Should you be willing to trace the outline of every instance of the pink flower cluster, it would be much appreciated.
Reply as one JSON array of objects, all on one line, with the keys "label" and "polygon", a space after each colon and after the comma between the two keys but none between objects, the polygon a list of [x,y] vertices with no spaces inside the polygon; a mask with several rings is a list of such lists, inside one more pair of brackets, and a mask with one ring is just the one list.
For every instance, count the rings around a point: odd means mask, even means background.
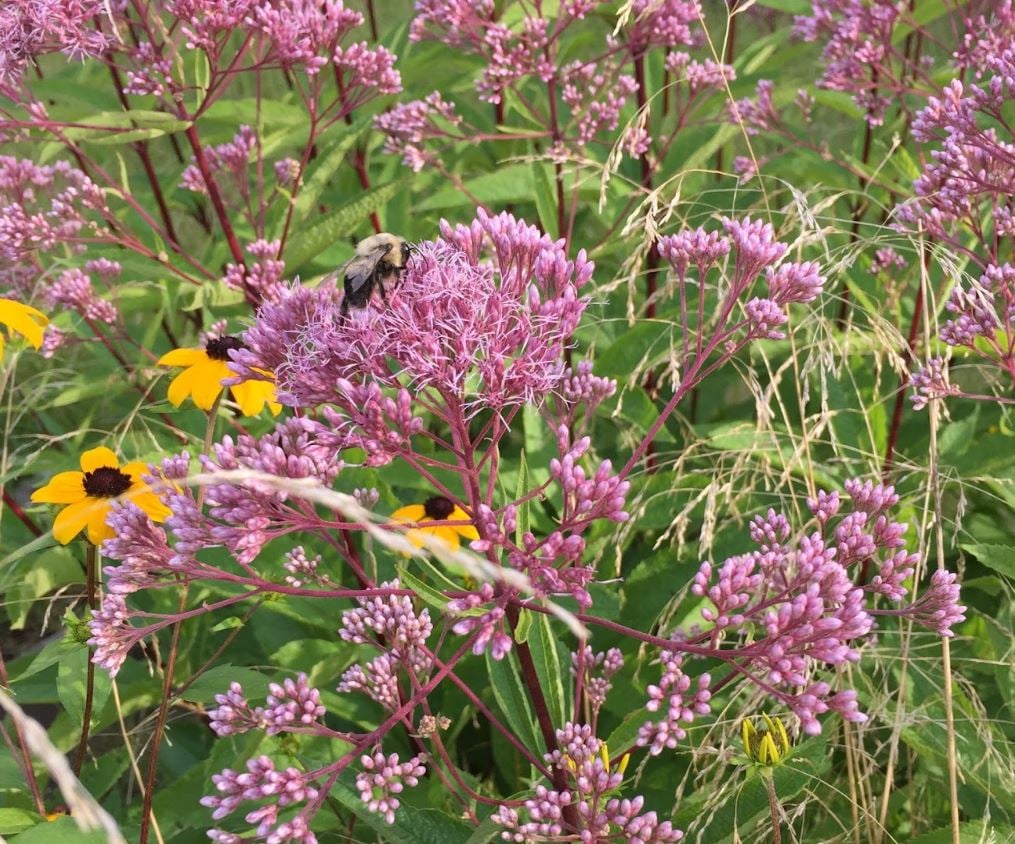
[{"label": "pink flower cluster", "polygon": [[[695,577],[692,592],[711,603],[701,613],[712,629],[700,638],[709,640],[717,651],[723,651],[722,641],[751,633],[751,644],[725,652],[739,662],[738,671],[789,707],[799,718],[806,733],[816,734],[821,730],[816,716],[832,709],[848,720],[863,721],[853,690],[833,693],[830,683],[814,679],[814,670],[822,665],[834,667],[859,660],[859,645],[872,630],[876,615],[904,616],[947,637],[952,627],[964,618],[952,574],[940,571],[917,600],[897,610],[877,607],[877,598],[899,605],[909,593],[906,584],[919,566],[919,556],[905,550],[903,536],[907,526],[891,520],[890,510],[899,500],[892,487],[856,480],[845,483],[852,507],[844,514],[838,493],[820,493],[808,503],[819,530],[794,539],[788,519],[773,510],[751,521],[751,536],[759,549],[727,559],[718,570],[705,561]],[[670,683],[679,689],[680,675]],[[664,666],[676,660],[666,656]]]},{"label": "pink flower cluster", "polygon": [[388,306],[343,315],[338,292],[328,284],[312,291],[298,286],[280,293],[260,310],[257,321],[245,335],[246,349],[235,353],[236,371],[245,377],[259,377],[257,369],[274,372],[281,402],[307,408],[324,403],[335,404],[377,453],[391,451],[390,433],[399,433],[401,442],[416,427],[399,402],[408,403],[408,394],[389,407],[377,386],[409,385],[416,396],[455,397],[471,416],[486,408],[500,412],[523,403],[540,404],[545,397],[560,391],[566,375],[561,356],[587,305],[577,292],[590,278],[594,266],[581,251],[573,262],[565,257],[563,246],[506,213],[492,218],[480,211],[476,221],[467,227],[442,224],[440,239],[420,245]]},{"label": "pink flower cluster", "polygon": [[563,776],[568,788],[561,790],[537,784],[519,809],[505,804],[490,816],[503,828],[501,836],[504,841],[525,842],[553,839],[565,834],[565,814],[570,813],[577,823],[576,833],[581,841],[619,840],[631,844],[669,844],[683,839],[683,832],[673,827],[670,821],[660,820],[655,812],[641,813],[645,801],[640,795],[630,799],[618,796],[625,777],[605,754],[603,742],[595,736],[590,726],[568,722],[556,732],[557,749],[545,756],[546,761]]},{"label": "pink flower cluster", "polygon": [[0,6],[0,88],[18,83],[26,69],[36,57],[49,52],[58,51],[76,60],[99,55],[111,45],[110,37],[95,25],[95,21],[105,19],[109,13],[110,4],[104,0],[9,0]]}]

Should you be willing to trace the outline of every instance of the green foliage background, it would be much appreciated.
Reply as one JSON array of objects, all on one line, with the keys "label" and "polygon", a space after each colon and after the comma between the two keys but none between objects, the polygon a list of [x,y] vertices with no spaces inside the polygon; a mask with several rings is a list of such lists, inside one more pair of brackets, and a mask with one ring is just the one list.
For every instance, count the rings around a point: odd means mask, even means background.
[{"label": "green foliage background", "polygon": [[[845,95],[813,88],[818,47],[789,39],[788,12],[807,12],[807,2],[771,0],[740,16],[732,97],[751,96],[759,79],[775,79],[777,104],[786,106],[799,86],[816,96],[813,125],[797,119],[795,145],[762,136],[749,138],[763,175],[743,185],[729,171],[732,157],[747,153],[745,136],[723,119],[728,94],[716,92],[670,147],[651,192],[642,191],[636,160],[606,169],[607,149],[592,149],[582,166],[571,250],[587,248],[597,264],[593,307],[580,332],[580,351],[594,358],[596,374],[619,379],[619,392],[600,409],[591,431],[595,455],[622,463],[664,405],[679,337],[673,279],[648,318],[641,293],[652,227],[668,233],[726,215],[763,214],[801,256],[822,261],[829,289],[812,311],[793,313],[791,340],[762,342],[715,375],[668,421],[653,445],[652,469],[635,475],[627,526],[589,537],[603,582],[593,590],[599,615],[663,634],[698,621],[700,605],[686,589],[702,559],[718,561],[747,549],[747,520],[772,506],[798,516],[815,488],[835,489],[852,476],[880,476],[905,369],[905,333],[913,318],[924,245],[882,223],[880,211],[908,194],[919,169],[914,148],[892,142],[904,126],[884,125],[863,161],[863,116]],[[1011,415],[996,404],[955,401],[933,415],[903,407],[891,478],[900,493],[910,546],[961,574],[968,619],[951,645],[947,676],[939,638],[924,630],[886,626],[847,677],[872,720],[857,728],[828,718],[823,736],[802,741],[774,780],[799,842],[870,840],[870,812],[884,819],[887,841],[950,842],[944,687],[952,685],[963,841],[1015,840],[1011,578],[1015,576],[1015,453]],[[190,286],[165,269],[181,260],[161,243],[149,242],[159,261],[118,253],[125,272],[115,295],[131,338],[112,337],[130,373],[67,312],[55,324],[82,339],[49,360],[9,348],[1,373],[4,433],[0,480],[17,501],[99,441],[134,459],[154,460],[183,446],[199,452],[205,416],[190,405],[176,411],[164,400],[167,377],[149,357],[195,341],[195,322],[226,318],[238,330],[250,316],[239,295],[216,282]],[[283,753],[310,767],[341,755],[332,742],[243,736],[216,740],[201,712],[235,679],[256,700],[273,680],[305,670],[339,728],[372,730],[380,710],[357,697],[334,692],[337,676],[366,652],[339,642],[335,632],[344,602],[273,598],[187,624],[154,805],[165,841],[202,842],[210,817],[196,802],[211,790],[210,775],[260,752]],[[553,166],[535,139],[448,145],[440,157],[459,184],[430,169],[414,175],[381,149],[366,112],[320,137],[285,255],[287,275],[315,280],[345,261],[376,208],[384,228],[415,240],[434,237],[440,219],[468,223],[478,201],[556,230]],[[12,694],[43,723],[57,748],[72,753],[81,727],[86,669],[82,549],[35,536],[5,507],[2,519],[3,648]],[[740,713],[765,710],[764,699],[718,695],[713,716],[697,722],[683,748],[636,764],[635,789],[698,842],[767,840],[768,807],[762,783],[736,759]],[[90,755],[81,779],[132,839],[141,803],[130,760],[148,751],[162,680],[152,669],[167,643],[162,638],[111,682],[97,671]],[[474,830],[462,823],[435,779],[407,792],[392,828],[365,811],[347,774],[314,827],[321,842],[381,840],[409,844],[491,841],[491,825]],[[494,126],[491,110],[473,97],[479,62],[434,43],[408,43],[409,3],[385,3],[381,41],[397,54],[408,100],[440,89],[473,124]],[[258,127],[269,160],[297,151],[307,123],[294,94],[280,76],[265,80],[260,109],[250,79],[243,77],[199,119],[206,144],[227,142],[241,123]],[[129,144],[145,139],[163,184],[177,186],[183,169],[170,141],[183,127],[154,111],[133,112],[122,133],[80,131],[76,140],[146,209],[155,201]],[[431,701],[454,722],[444,740],[472,781],[506,797],[521,791],[531,772],[449,685]],[[104,67],[49,56],[33,89],[52,99],[51,116],[107,127],[124,118]],[[644,717],[646,686],[657,678],[651,658],[603,631],[593,641],[596,650],[622,645],[628,658],[599,722],[611,748],[628,747]],[[0,833],[22,844],[84,839],[67,818],[39,824],[11,748],[0,746]],[[512,662],[464,662],[461,676],[533,746],[542,744]],[[500,481],[507,494],[516,488],[522,451],[531,481],[545,480],[554,445],[535,412],[527,412],[514,428]],[[168,194],[181,239],[205,267],[222,267],[231,259],[223,239],[202,229],[203,198],[174,187]],[[396,466],[343,470],[341,488],[377,487],[382,513],[429,494],[424,480]],[[566,712],[570,638],[541,618],[528,635]],[[931,248],[921,353],[935,348],[933,325],[962,258]],[[891,245],[909,260],[908,269],[891,277],[869,273],[875,249]],[[53,141],[7,145],[5,153],[49,163],[65,154]],[[164,591],[139,593],[139,605],[154,612],[174,612],[178,596]],[[522,133],[531,125],[522,106],[508,100],[502,125]],[[550,531],[555,515],[550,502],[531,511],[534,532]],[[394,574],[394,559],[365,548],[379,579]],[[653,55],[646,70],[651,91],[663,87],[662,55]],[[356,149],[367,161],[370,186],[364,189],[350,163]],[[224,597],[222,589],[196,586],[191,605]],[[710,36],[721,46],[728,17],[710,15]],[[145,224],[121,203],[124,226],[143,232]],[[411,754],[409,742],[392,736],[384,750]],[[599,37],[612,23],[604,14],[587,22]],[[244,424],[254,434],[271,430],[268,417]],[[69,253],[52,263],[53,273],[82,259]],[[263,552],[281,566],[284,542]],[[162,414],[191,437],[181,444]],[[270,211],[269,223],[281,224],[281,203]],[[30,516],[48,527],[47,507]],[[219,434],[237,427],[224,417]],[[651,371],[658,389],[644,389]]]}]

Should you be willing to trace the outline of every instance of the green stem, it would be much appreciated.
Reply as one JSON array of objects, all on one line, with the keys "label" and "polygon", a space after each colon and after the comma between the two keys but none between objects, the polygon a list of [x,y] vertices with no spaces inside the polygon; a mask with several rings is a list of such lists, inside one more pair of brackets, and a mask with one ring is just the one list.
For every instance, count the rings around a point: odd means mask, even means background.
[{"label": "green stem", "polygon": [[[73,766],[74,776],[80,776],[87,748],[89,737],[94,695],[94,688],[95,666],[86,650],[87,660],[85,698],[84,702],[81,732]],[[99,556],[97,546],[88,541],[86,551],[86,589],[87,603],[90,610],[94,610],[96,606],[96,574],[99,562]]]}]

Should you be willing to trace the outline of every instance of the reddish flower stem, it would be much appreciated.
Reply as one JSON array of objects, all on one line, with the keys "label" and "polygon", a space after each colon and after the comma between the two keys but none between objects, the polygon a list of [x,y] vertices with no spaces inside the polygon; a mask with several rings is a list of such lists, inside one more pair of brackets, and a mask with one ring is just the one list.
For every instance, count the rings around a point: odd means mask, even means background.
[{"label": "reddish flower stem", "polygon": [[[538,725],[546,746],[547,752],[551,753],[558,748],[554,725],[531,653],[527,643],[515,641],[515,646],[525,685],[534,708]],[[576,831],[580,828],[576,808],[570,805],[562,808],[562,816],[565,823]],[[557,792],[568,791],[568,783],[563,771],[553,768],[551,780]],[[519,609],[517,605],[511,604],[506,607],[506,615],[513,632],[517,627],[519,616]]]},{"label": "reddish flower stem", "polygon": [[11,511],[25,526],[36,537],[42,536],[44,532],[14,499],[4,486],[2,493],[2,498],[4,505],[8,507]]},{"label": "reddish flower stem", "polygon": [[[904,365],[903,371],[899,378],[899,386],[897,390],[885,456],[882,468],[882,479],[886,480],[892,469],[894,461],[894,455],[901,423],[908,381],[907,371],[914,356],[917,336],[921,321],[923,307],[924,289],[923,279],[921,278],[917,291],[914,303],[914,310],[907,338],[907,344],[903,351]],[[928,260],[924,255],[924,261]]]},{"label": "reddish flower stem", "polygon": [[[246,265],[243,254],[218,187],[207,160],[204,149],[194,123],[191,121],[185,133],[195,158],[195,162],[201,174],[207,189],[211,203],[221,226],[234,262],[244,269],[244,293],[248,302],[255,307],[259,304],[259,294],[250,288],[246,280]],[[181,106],[180,113],[181,119],[191,120]]]},{"label": "reddish flower stem", "polygon": [[[13,759],[20,755],[19,764],[32,795],[34,805],[39,815],[44,816],[46,812],[41,792],[22,729],[18,721],[12,719],[13,726],[18,742],[18,748],[13,747],[5,730],[2,731]],[[11,689],[5,661],[0,649],[0,684],[9,692]]]}]

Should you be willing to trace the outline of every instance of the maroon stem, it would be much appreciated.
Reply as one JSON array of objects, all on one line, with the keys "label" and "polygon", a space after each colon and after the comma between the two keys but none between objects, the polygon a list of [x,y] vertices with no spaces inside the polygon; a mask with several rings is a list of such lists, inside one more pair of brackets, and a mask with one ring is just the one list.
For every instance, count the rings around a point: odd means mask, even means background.
[{"label": "maroon stem", "polygon": [[[140,159],[147,178],[152,189],[166,233],[171,244],[179,251],[179,243],[168,207],[149,152],[147,141],[142,140],[131,145]],[[113,61],[111,54],[107,52],[106,58],[118,99],[124,112],[130,112],[130,105],[126,95],[118,67]]]},{"label": "maroon stem", "polygon": [[882,469],[882,478],[886,479],[891,471],[894,460],[894,455],[901,423],[908,381],[908,368],[914,356],[917,336],[921,322],[924,293],[922,278],[914,302],[914,311],[909,331],[907,337],[907,344],[903,354],[904,360],[903,372],[900,376],[898,390],[896,395],[888,441]]},{"label": "maroon stem", "polygon": [[[211,203],[224,234],[234,262],[244,269],[244,288],[245,296],[250,304],[256,307],[259,303],[259,294],[250,288],[246,280],[246,266],[243,253],[230,220],[217,184],[213,175],[194,123],[191,121],[185,133],[194,156],[195,162],[201,174],[208,192]],[[191,120],[181,107],[181,119]]]},{"label": "maroon stem", "polygon": [[[94,688],[95,666],[92,660],[88,657],[86,672],[86,685],[81,732],[73,766],[74,775],[79,777],[87,750],[94,695]],[[96,583],[97,551],[96,546],[88,542],[86,550],[86,587],[87,603],[90,610],[94,611],[96,604]]]},{"label": "maroon stem", "polygon": [[[858,240],[859,224],[865,208],[866,203],[863,196],[858,196],[852,212],[850,243],[854,243]],[[869,112],[865,124],[865,130],[861,158],[863,165],[869,164],[872,149],[873,131]],[[840,308],[837,320],[840,329],[845,323],[849,302],[849,288],[844,277],[842,288]],[[859,178],[859,187],[861,194],[866,190],[870,183],[870,179],[863,174]],[[873,93],[876,98],[876,87],[878,79],[878,72],[876,68],[872,68],[872,80],[874,87]]]},{"label": "maroon stem", "polygon": [[[20,762],[26,782],[28,783],[36,810],[40,816],[45,816],[45,806],[21,725],[18,720],[12,719],[13,727],[18,740],[18,751],[21,757]],[[10,685],[5,660],[0,649],[0,685],[10,692]],[[9,747],[13,758],[15,755],[15,748]]]},{"label": "maroon stem", "polygon": [[[654,241],[650,247],[647,259],[646,286],[646,318],[653,319],[657,313],[653,295],[656,293],[659,268],[659,256],[657,246]],[[647,97],[644,53],[640,52],[633,59],[635,78],[637,85],[636,95],[639,113],[643,113],[647,106]],[[641,185],[647,191],[651,191],[653,170],[647,152],[640,157]],[[655,372],[650,372],[646,380],[646,389],[650,392],[655,388]]]},{"label": "maroon stem", "polygon": [[2,492],[2,498],[3,502],[35,537],[43,536],[43,531],[35,523],[19,504],[14,500],[5,487]]},{"label": "maroon stem", "polygon": [[[533,659],[527,643],[516,642],[515,646],[522,671],[523,679],[534,708],[538,724],[546,746],[547,752],[551,753],[558,748],[554,726]],[[552,770],[552,780],[555,790],[562,792],[568,790],[568,783],[563,771],[555,767]],[[567,806],[562,809],[563,820],[574,830],[579,829],[577,812],[573,806]],[[519,616],[519,608],[510,604],[506,609],[506,616],[513,630],[517,627]]]}]

